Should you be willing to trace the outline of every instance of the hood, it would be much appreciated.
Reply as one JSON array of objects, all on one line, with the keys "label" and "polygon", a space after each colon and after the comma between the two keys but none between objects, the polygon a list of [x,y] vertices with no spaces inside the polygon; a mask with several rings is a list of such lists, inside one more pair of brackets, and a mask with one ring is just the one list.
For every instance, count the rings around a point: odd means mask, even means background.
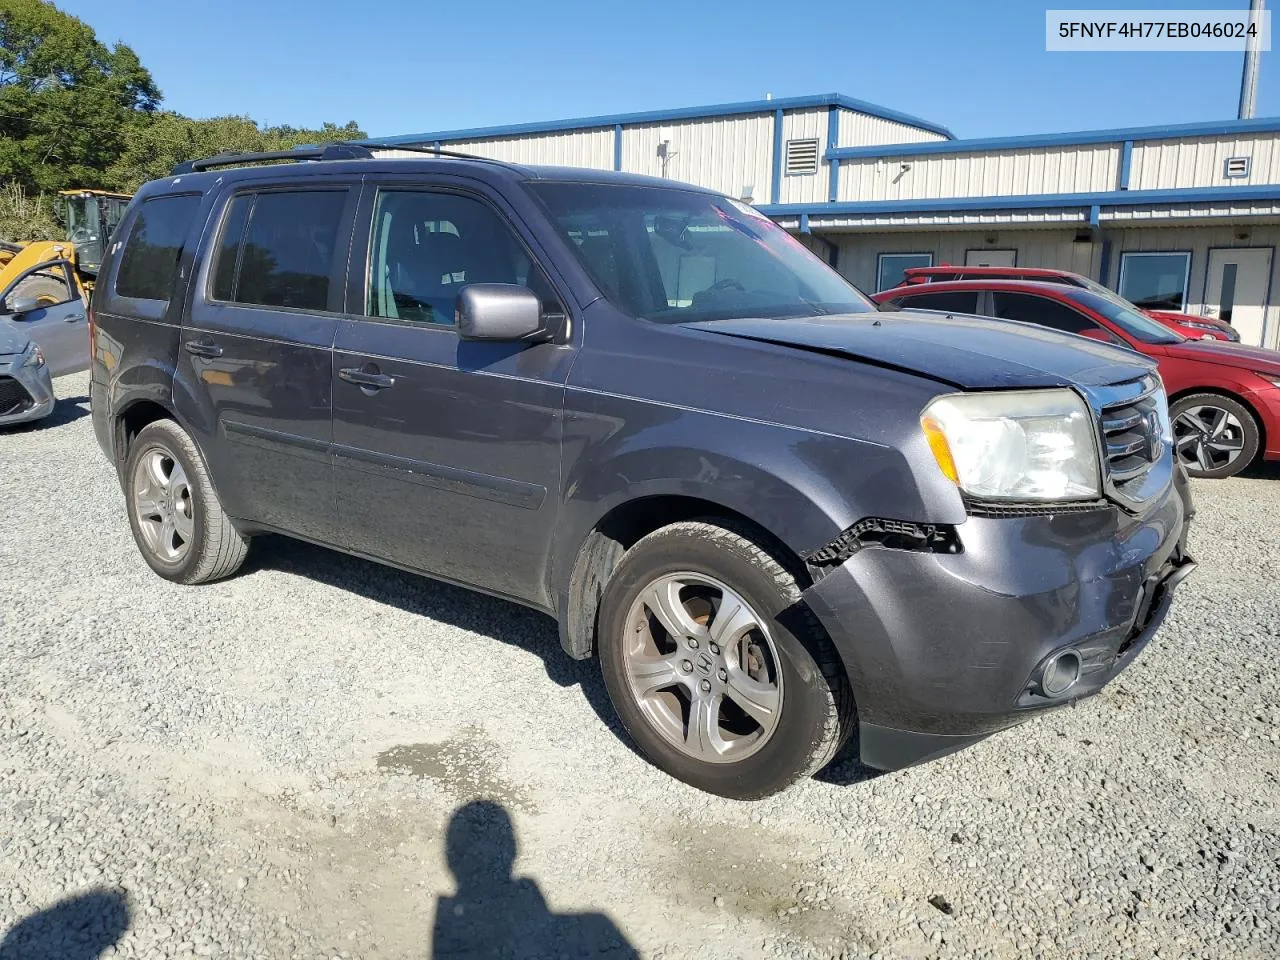
[{"label": "hood", "polygon": [[1280,376],[1280,352],[1259,347],[1245,345],[1241,343],[1216,340],[1189,340],[1184,342],[1166,345],[1164,348],[1170,356],[1186,359],[1205,361]]},{"label": "hood", "polygon": [[1212,326],[1227,331],[1233,330],[1231,325],[1217,318],[1162,310],[1144,310],[1143,312],[1152,317],[1159,320],[1164,320],[1180,324],[1192,323]]},{"label": "hood", "polygon": [[920,375],[966,389],[979,389],[1111,384],[1139,378],[1154,369],[1153,364],[1135,352],[1028,324],[968,316],[902,310],[898,311],[782,319],[741,319],[687,323],[685,327],[849,358]]},{"label": "hood", "polygon": [[0,356],[15,354],[19,354],[25,351],[29,343],[29,337],[22,331],[13,326],[9,321],[0,320]]}]

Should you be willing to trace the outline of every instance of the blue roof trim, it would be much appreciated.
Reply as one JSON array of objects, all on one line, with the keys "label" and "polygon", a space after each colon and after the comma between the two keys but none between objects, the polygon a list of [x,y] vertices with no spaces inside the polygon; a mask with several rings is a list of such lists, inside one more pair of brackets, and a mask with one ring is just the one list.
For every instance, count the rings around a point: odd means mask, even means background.
[{"label": "blue roof trim", "polygon": [[770,204],[757,207],[760,212],[770,217],[798,216],[806,213],[811,217],[887,213],[916,213],[1061,207],[1100,208],[1168,203],[1196,203],[1243,200],[1280,200],[1280,184],[1257,186],[1158,190],[1131,190],[1065,194],[1042,194],[951,199],[896,200],[807,204]]},{"label": "blue roof trim", "polygon": [[1280,132],[1280,117],[1218,122],[1114,129],[996,138],[938,141],[842,148],[827,151],[826,159],[852,159],[977,152],[989,150],[1118,143],[1122,144],[1127,141],[1162,140],[1198,136],[1220,136],[1251,133]]},{"label": "blue roof trim", "polygon": [[625,125],[696,119],[706,119],[755,113],[766,114],[779,109],[786,110],[839,106],[883,119],[916,127],[954,140],[954,135],[946,128],[926,120],[836,93],[733,103],[561,120],[460,129],[385,137],[368,138],[366,142],[386,145],[427,143],[438,140],[450,142],[464,140],[541,133],[565,132]]}]

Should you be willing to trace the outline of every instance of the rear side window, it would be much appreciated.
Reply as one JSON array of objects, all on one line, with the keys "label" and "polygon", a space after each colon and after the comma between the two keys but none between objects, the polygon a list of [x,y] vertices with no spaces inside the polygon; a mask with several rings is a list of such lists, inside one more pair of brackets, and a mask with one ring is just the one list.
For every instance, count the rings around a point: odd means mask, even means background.
[{"label": "rear side window", "polygon": [[211,294],[215,299],[244,304],[322,311],[328,309],[330,284],[347,190],[280,191],[237,196],[228,208],[212,268]]},{"label": "rear side window", "polygon": [[167,301],[170,297],[183,245],[200,203],[199,194],[157,197],[143,202],[125,243],[115,281],[116,295],[128,298]]},{"label": "rear side window", "polygon": [[1053,329],[1073,333],[1098,328],[1098,324],[1074,309],[1054,300],[1043,297],[1025,294],[994,292],[994,311],[996,316],[1001,318],[1032,323]]},{"label": "rear side window", "polygon": [[977,312],[977,292],[956,291],[950,292],[931,293],[908,297],[900,301],[903,308],[936,310],[956,313],[973,314]]}]

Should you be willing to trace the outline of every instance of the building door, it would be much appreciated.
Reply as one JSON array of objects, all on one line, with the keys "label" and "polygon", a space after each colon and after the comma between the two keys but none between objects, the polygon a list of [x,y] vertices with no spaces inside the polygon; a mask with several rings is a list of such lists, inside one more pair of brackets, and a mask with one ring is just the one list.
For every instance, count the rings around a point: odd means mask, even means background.
[{"label": "building door", "polygon": [[968,249],[965,255],[965,266],[994,267],[1016,267],[1016,249]]},{"label": "building door", "polygon": [[1230,248],[1210,250],[1204,314],[1218,318],[1233,325],[1240,332],[1242,344],[1262,346],[1272,254],[1271,248]]}]

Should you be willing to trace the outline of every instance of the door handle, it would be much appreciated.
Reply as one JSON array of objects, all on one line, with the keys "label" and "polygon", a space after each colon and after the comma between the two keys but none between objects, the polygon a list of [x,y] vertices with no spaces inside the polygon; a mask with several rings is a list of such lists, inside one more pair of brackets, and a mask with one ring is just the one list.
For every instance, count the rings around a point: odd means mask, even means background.
[{"label": "door handle", "polygon": [[392,387],[395,382],[395,378],[389,375],[378,372],[370,371],[359,368],[343,368],[338,371],[339,378],[348,383],[366,388],[383,389]]},{"label": "door handle", "polygon": [[213,358],[220,357],[223,352],[222,348],[206,337],[200,340],[189,341],[184,344],[184,349],[189,353],[196,356],[208,358]]},{"label": "door handle", "polygon": [[71,314],[63,318],[63,321],[67,323],[73,323],[81,321],[85,319],[85,314]]}]

